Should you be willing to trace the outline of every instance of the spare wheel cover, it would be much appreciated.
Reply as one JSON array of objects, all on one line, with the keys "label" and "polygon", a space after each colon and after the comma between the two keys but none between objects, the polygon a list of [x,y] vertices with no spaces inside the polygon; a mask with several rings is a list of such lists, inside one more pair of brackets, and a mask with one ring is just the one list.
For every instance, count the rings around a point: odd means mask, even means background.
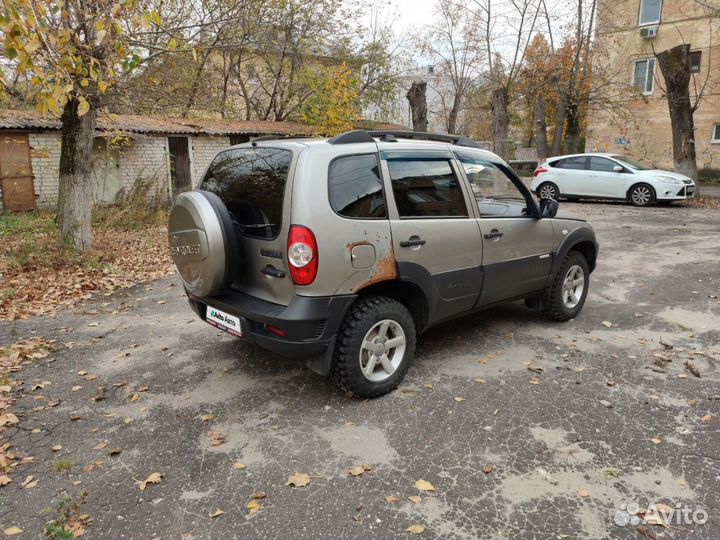
[{"label": "spare wheel cover", "polygon": [[187,290],[197,296],[211,296],[219,294],[232,280],[233,259],[238,249],[233,228],[228,211],[220,199],[212,193],[197,190],[179,194],[170,213],[168,228],[169,244],[172,258]]}]

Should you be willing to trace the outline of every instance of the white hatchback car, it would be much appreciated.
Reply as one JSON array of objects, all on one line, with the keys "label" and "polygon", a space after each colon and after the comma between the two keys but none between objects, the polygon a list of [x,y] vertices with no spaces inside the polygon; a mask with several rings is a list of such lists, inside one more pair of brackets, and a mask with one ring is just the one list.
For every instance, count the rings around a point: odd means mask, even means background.
[{"label": "white hatchback car", "polygon": [[588,153],[553,157],[540,164],[534,172],[531,188],[540,198],[558,198],[577,199],[583,198],[624,200],[636,206],[647,206],[657,202],[667,203],[693,197],[695,190],[695,183],[689,177],[673,172],[651,168],[637,161],[621,155],[601,153]]}]

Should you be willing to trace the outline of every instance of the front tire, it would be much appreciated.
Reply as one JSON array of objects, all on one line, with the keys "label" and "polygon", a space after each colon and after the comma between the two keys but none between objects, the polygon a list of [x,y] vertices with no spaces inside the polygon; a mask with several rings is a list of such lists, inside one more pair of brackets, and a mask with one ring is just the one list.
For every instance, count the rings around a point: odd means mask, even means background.
[{"label": "front tire", "polygon": [[656,199],[656,194],[654,188],[648,184],[642,183],[633,186],[628,193],[628,200],[633,206],[644,207],[652,205]]},{"label": "front tire", "polygon": [[571,251],[565,258],[553,280],[543,310],[544,314],[552,319],[559,321],[566,321],[575,317],[581,310],[587,297],[589,281],[589,270],[587,262],[583,254],[577,251]]},{"label": "front tire", "polygon": [[370,399],[382,396],[394,390],[403,379],[412,362],[416,341],[416,330],[412,316],[404,305],[393,299],[377,295],[358,299],[351,307],[340,328],[331,369],[331,374],[336,383],[349,395]]},{"label": "front tire", "polygon": [[540,199],[550,199],[559,200],[560,194],[559,189],[557,185],[551,182],[544,182],[537,187],[536,193]]}]

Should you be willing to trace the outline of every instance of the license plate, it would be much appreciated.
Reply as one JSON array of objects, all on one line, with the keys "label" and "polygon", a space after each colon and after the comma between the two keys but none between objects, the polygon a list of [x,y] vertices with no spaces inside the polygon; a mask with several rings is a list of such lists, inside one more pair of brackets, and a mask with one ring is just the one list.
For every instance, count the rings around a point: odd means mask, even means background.
[{"label": "license plate", "polygon": [[238,337],[242,337],[242,331],[240,318],[232,315],[208,305],[206,308],[206,322],[229,333]]}]

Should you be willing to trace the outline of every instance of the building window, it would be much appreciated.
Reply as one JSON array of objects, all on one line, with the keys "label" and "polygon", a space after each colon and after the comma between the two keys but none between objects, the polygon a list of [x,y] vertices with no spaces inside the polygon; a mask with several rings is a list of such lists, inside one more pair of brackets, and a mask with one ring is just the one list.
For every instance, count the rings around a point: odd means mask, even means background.
[{"label": "building window", "polygon": [[639,14],[639,26],[656,24],[660,23],[662,7],[662,0],[641,0]]},{"label": "building window", "polygon": [[640,90],[644,95],[651,95],[653,91],[655,60],[654,58],[650,59],[635,60],[634,64],[633,81],[634,86]]},{"label": "building window", "polygon": [[720,124],[715,124],[713,127],[713,135],[712,142],[716,143],[720,143]]},{"label": "building window", "polygon": [[701,51],[695,51],[689,53],[690,73],[697,73],[700,71],[701,59]]}]

